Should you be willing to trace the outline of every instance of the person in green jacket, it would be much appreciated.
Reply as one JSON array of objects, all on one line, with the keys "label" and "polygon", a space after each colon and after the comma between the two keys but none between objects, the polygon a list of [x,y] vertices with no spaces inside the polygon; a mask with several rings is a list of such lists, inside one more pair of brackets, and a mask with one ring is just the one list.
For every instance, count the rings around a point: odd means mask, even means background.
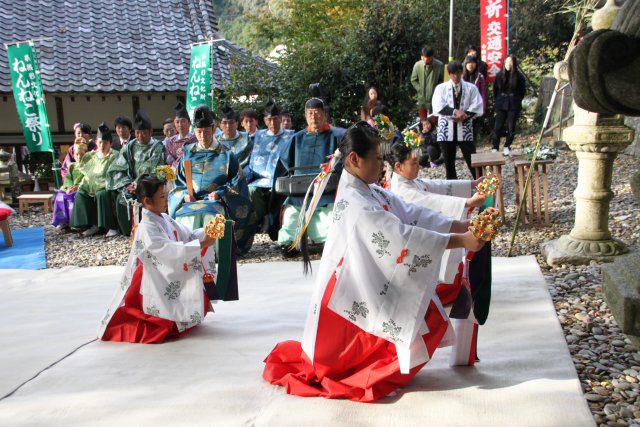
[{"label": "person in green jacket", "polygon": [[115,215],[115,194],[106,190],[106,180],[109,167],[118,154],[118,150],[112,149],[113,135],[104,122],[98,128],[96,138],[97,150],[86,154],[77,168],[82,172],[83,178],[79,185],[76,195],[70,222],[72,227],[87,229],[83,232],[83,236],[91,236],[108,230],[106,237],[112,237],[119,234],[117,221]]},{"label": "person in green jacket", "polygon": [[152,137],[152,123],[146,114],[141,109],[136,115],[134,121],[134,132],[136,138],[125,145],[111,164],[107,172],[106,185],[107,190],[116,192],[115,213],[118,224],[118,229],[121,234],[129,237],[132,227],[132,211],[135,199],[135,182],[138,177],[144,174],[155,173],[157,166],[165,165],[164,150],[164,145]]},{"label": "person in green jacket", "polygon": [[75,196],[79,185],[83,178],[83,175],[78,165],[87,151],[87,140],[82,137],[77,137],[71,149],[75,157],[76,161],[68,164],[68,169],[64,179],[63,185],[56,193],[54,199],[52,224],[59,230],[67,230],[73,210]]},{"label": "person in green jacket", "polygon": [[418,113],[421,119],[426,118],[428,114],[432,114],[432,96],[436,86],[444,81],[444,64],[440,61],[434,58],[434,51],[430,46],[424,46],[421,52],[421,60],[415,63],[411,75],[411,83],[417,93],[417,99]]}]

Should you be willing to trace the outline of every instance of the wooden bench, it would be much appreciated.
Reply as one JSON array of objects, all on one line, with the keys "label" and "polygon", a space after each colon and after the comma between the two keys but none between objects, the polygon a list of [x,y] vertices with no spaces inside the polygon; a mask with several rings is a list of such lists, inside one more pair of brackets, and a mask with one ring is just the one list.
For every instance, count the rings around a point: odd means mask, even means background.
[{"label": "wooden bench", "polygon": [[[550,226],[548,202],[549,200],[548,189],[547,166],[553,162],[553,160],[537,160],[535,164],[533,173],[528,187],[527,194],[521,218],[523,225],[540,226]],[[527,175],[531,164],[530,160],[516,160],[514,163],[514,173],[515,183],[514,187],[516,206],[519,207],[521,194],[524,194],[524,187]],[[534,199],[534,188],[535,190],[535,202]]]},{"label": "wooden bench", "polygon": [[53,204],[54,194],[50,192],[38,192],[34,193],[29,193],[18,196],[19,206],[19,211],[22,216],[29,204],[38,203],[43,204],[44,213],[48,214],[50,209],[53,210]]},{"label": "wooden bench", "polygon": [[497,177],[499,182],[495,197],[497,210],[498,208],[503,219],[505,215],[502,186],[502,167],[506,162],[505,158],[501,153],[495,152],[484,152],[480,153],[472,154],[471,159],[472,167],[475,169],[476,177],[486,176],[490,171]]}]

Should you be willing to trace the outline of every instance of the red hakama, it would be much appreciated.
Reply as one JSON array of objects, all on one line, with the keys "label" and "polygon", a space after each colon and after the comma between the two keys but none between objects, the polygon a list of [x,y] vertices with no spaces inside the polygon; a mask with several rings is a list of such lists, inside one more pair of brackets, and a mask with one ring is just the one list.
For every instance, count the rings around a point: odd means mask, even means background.
[{"label": "red hakama", "polygon": [[[336,278],[334,272],[322,298],[316,338],[314,362],[310,361],[302,349],[300,342],[294,341],[286,341],[278,344],[265,360],[266,366],[263,373],[263,378],[272,384],[282,385],[288,394],[348,399],[361,402],[371,402],[381,399],[401,386],[406,385],[421,368],[424,364],[415,367],[407,374],[401,374],[395,347],[393,343],[364,331],[328,308],[328,304],[335,286]],[[430,331],[423,336],[430,358],[444,336],[449,322],[443,318],[435,304],[431,302],[424,318]]]},{"label": "red hakama", "polygon": [[[187,333],[191,328],[179,332],[176,323],[173,321],[145,314],[142,307],[143,297],[140,292],[141,281],[143,274],[143,265],[139,263],[133,275],[131,284],[126,293],[121,306],[115,312],[106,328],[101,340],[106,341],[141,343],[145,344],[154,343],[162,343],[167,339],[179,337]],[[205,297],[205,304],[209,301]],[[207,311],[205,306],[205,317]]]}]

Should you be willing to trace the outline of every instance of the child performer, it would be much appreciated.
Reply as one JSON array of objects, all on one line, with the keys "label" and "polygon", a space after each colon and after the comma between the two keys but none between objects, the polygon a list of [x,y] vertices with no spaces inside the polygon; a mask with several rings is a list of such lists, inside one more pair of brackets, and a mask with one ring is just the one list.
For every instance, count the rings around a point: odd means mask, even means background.
[{"label": "child performer", "polygon": [[[467,231],[469,221],[458,221],[431,210],[405,203],[395,195],[373,184],[378,180],[383,164],[380,148],[381,138],[366,122],[359,122],[345,133],[328,167],[334,166],[336,158],[341,158],[344,164],[330,226],[306,323],[302,342],[286,341],[278,344],[267,358],[263,377],[271,383],[283,386],[288,393],[303,396],[318,396],[366,402],[376,401],[408,382],[431,357],[449,328],[448,319],[435,292],[441,256],[446,249],[463,247],[476,251],[485,244]],[[322,188],[322,182],[329,174],[319,176],[318,188]]]},{"label": "child performer", "polygon": [[[447,250],[443,256],[438,285],[436,289],[436,293],[444,305],[456,302],[457,298],[463,298],[460,292],[464,279],[470,284],[472,299],[479,310],[474,310],[478,316],[474,317],[471,312],[452,308],[452,317],[457,317],[459,312],[464,312],[462,319],[456,319],[456,341],[451,360],[451,365],[473,365],[476,359],[477,325],[485,323],[490,295],[490,245],[485,245],[474,257],[469,257],[464,249]],[[484,176],[474,181],[464,180],[423,180],[418,178],[419,166],[418,162],[419,154],[416,150],[402,143],[392,145],[390,157],[394,172],[391,178],[390,190],[406,202],[432,209],[458,220],[466,220],[475,208],[482,208],[485,203],[485,195],[479,192],[473,193],[478,184],[483,181]],[[473,277],[465,277],[465,265],[470,266],[466,274]]]},{"label": "child performer", "polygon": [[193,230],[175,221],[167,213],[167,194],[164,180],[154,175],[144,174],[136,182],[136,195],[138,202],[143,205],[142,218],[136,229],[128,262],[111,304],[99,327],[98,336],[101,340],[142,343],[160,343],[169,338],[180,336],[188,330],[202,322],[205,315],[211,308],[210,302],[205,293],[203,279],[205,275],[215,276],[216,271],[214,243],[215,239],[207,236],[202,229]]}]

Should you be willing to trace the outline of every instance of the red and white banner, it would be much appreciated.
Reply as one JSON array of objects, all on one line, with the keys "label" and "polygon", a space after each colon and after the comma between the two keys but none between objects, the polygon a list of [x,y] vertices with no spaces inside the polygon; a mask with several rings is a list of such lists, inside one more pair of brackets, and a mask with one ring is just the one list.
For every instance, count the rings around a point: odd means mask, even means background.
[{"label": "red and white banner", "polygon": [[481,53],[482,60],[486,62],[488,67],[488,81],[492,82],[501,68],[503,59],[507,54],[507,8],[507,0],[480,0]]}]

